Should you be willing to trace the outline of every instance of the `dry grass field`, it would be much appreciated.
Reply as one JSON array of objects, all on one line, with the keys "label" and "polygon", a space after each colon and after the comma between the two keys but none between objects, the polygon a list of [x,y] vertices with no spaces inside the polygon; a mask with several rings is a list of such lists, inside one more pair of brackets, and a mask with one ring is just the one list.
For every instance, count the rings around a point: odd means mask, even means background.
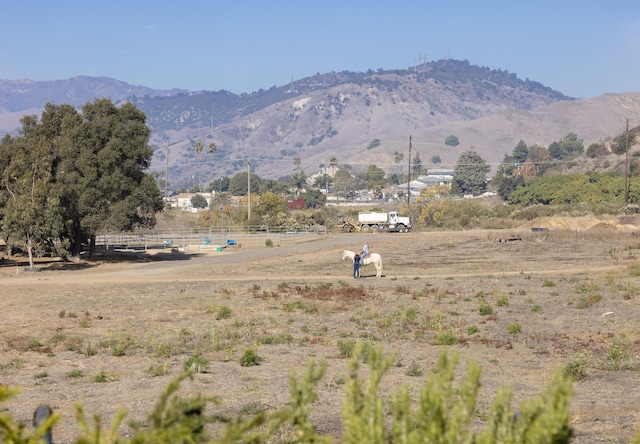
[{"label": "dry grass field", "polygon": [[[15,418],[29,423],[34,407],[45,401],[64,416],[54,430],[55,443],[71,442],[78,431],[73,407],[79,402],[89,415],[101,415],[107,424],[123,406],[129,413],[120,433],[129,434],[128,421],[143,423],[166,384],[188,365],[200,372],[182,384],[181,393],[220,396],[219,412],[230,415],[280,407],[288,401],[289,371],[301,374],[310,359],[327,364],[312,418],[318,429],[335,435],[339,443],[344,375],[348,355],[354,343],[379,344],[395,361],[382,383],[383,398],[405,385],[416,394],[443,347],[460,351],[460,375],[472,359],[482,366],[482,385],[474,427],[481,427],[499,386],[513,387],[514,406],[539,394],[554,370],[561,368],[577,378],[571,409],[575,443],[629,442],[640,427],[640,238],[633,229],[597,226],[585,231],[572,229],[444,232],[420,232],[405,234],[331,234],[327,239],[291,246],[226,248],[223,252],[141,255],[134,259],[101,258],[76,264],[56,262],[42,264],[39,272],[26,272],[23,265],[5,259],[0,264],[0,383],[23,388],[20,394],[1,407]],[[352,263],[342,260],[342,249],[357,249],[365,238],[383,258],[383,278],[376,279],[373,267],[363,267],[361,279],[352,279]],[[241,366],[240,359],[251,348],[261,360],[258,366]]]}]

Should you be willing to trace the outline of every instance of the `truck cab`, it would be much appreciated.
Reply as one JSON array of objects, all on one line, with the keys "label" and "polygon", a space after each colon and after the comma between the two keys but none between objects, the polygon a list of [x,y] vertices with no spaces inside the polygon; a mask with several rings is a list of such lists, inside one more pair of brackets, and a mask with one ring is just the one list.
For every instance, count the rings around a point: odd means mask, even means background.
[{"label": "truck cab", "polygon": [[402,217],[398,215],[398,212],[390,212],[388,215],[388,227],[389,231],[408,232],[411,227],[410,218],[408,217]]}]

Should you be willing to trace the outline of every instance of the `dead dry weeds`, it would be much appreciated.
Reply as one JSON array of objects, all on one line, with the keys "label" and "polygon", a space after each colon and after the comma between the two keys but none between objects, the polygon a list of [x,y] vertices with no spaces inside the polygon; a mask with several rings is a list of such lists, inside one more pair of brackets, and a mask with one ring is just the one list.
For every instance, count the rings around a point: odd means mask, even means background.
[{"label": "dead dry weeds", "polygon": [[[371,248],[383,256],[383,279],[375,279],[375,269],[362,268],[363,279],[352,279],[352,264],[341,260],[343,248],[357,249],[366,235],[333,234],[327,240],[289,247],[228,250],[165,260],[86,263],[72,267],[52,266],[37,272],[16,274],[16,266],[6,261],[0,268],[1,295],[0,300],[0,383],[22,387],[22,393],[4,406],[15,418],[28,422],[36,405],[45,401],[64,416],[54,433],[57,443],[71,442],[77,429],[73,406],[80,402],[88,414],[99,414],[109,422],[121,406],[128,410],[128,419],[143,423],[165,385],[189,363],[198,362],[203,371],[182,386],[181,392],[220,396],[220,412],[230,415],[277,408],[288,401],[288,372],[301,373],[310,359],[328,364],[312,419],[322,431],[340,435],[340,410],[347,353],[354,342],[379,343],[397,360],[383,381],[384,398],[405,383],[416,394],[443,346],[461,351],[461,374],[471,359],[483,366],[482,386],[475,426],[480,428],[499,386],[513,386],[514,406],[539,394],[552,372],[561,366],[585,377],[576,383],[572,409],[576,443],[628,442],[638,430],[640,399],[636,389],[640,380],[639,335],[640,239],[633,230],[556,230],[535,234],[528,228],[519,230],[367,235]],[[242,367],[239,359],[250,348],[263,360],[258,366]],[[520,237],[518,241],[496,242],[492,239]]]}]

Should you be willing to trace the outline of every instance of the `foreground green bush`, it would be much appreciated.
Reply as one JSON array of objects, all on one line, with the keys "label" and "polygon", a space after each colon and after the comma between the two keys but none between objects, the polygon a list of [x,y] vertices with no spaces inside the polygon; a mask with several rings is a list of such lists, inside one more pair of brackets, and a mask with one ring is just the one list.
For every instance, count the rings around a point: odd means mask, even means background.
[{"label": "foreground green bush", "polygon": [[[340,443],[478,443],[568,443],[572,434],[568,404],[572,395],[572,380],[563,379],[560,370],[555,373],[540,396],[521,405],[513,414],[511,389],[500,389],[484,423],[484,430],[474,431],[470,426],[474,418],[478,423],[476,400],[479,391],[481,370],[476,363],[469,363],[464,381],[453,384],[459,354],[441,353],[437,366],[429,375],[415,402],[411,400],[407,387],[402,387],[387,400],[379,395],[379,384],[394,360],[383,355],[380,346],[368,349],[368,379],[361,378],[362,348],[358,346],[348,364],[342,413],[343,429]],[[300,443],[331,443],[335,437],[318,433],[309,419],[317,396],[314,387],[324,375],[325,365],[316,366],[312,360],[299,381],[291,372],[289,405],[278,411],[262,412],[248,416],[227,417],[205,414],[212,409],[204,407],[219,405],[216,398],[199,396],[185,399],[176,394],[180,383],[191,374],[184,374],[172,381],[162,394],[144,427],[138,427],[131,438],[122,437],[116,432],[127,414],[122,410],[106,432],[102,431],[99,417],[89,424],[81,407],[77,407],[80,436],[75,442],[81,444],[126,443],[258,443],[277,442]],[[37,443],[47,428],[60,420],[56,414],[41,428],[34,430],[13,422],[8,414],[0,412],[0,437],[4,442],[16,444]],[[0,386],[0,403],[17,392]],[[215,434],[206,426],[218,423]]]}]

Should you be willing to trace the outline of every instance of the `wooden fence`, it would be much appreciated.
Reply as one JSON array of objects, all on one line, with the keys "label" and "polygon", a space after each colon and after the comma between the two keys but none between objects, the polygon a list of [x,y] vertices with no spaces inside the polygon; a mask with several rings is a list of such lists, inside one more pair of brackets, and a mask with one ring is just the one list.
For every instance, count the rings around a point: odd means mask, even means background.
[{"label": "wooden fence", "polygon": [[218,227],[204,228],[153,230],[141,232],[108,233],[101,234],[96,237],[96,245],[111,250],[135,250],[168,249],[181,251],[186,250],[215,250],[219,251],[224,248],[256,247],[264,246],[269,243],[275,246],[289,245],[326,238],[328,234],[326,227],[319,226],[307,229],[295,230],[279,227],[231,227],[222,229]]}]

